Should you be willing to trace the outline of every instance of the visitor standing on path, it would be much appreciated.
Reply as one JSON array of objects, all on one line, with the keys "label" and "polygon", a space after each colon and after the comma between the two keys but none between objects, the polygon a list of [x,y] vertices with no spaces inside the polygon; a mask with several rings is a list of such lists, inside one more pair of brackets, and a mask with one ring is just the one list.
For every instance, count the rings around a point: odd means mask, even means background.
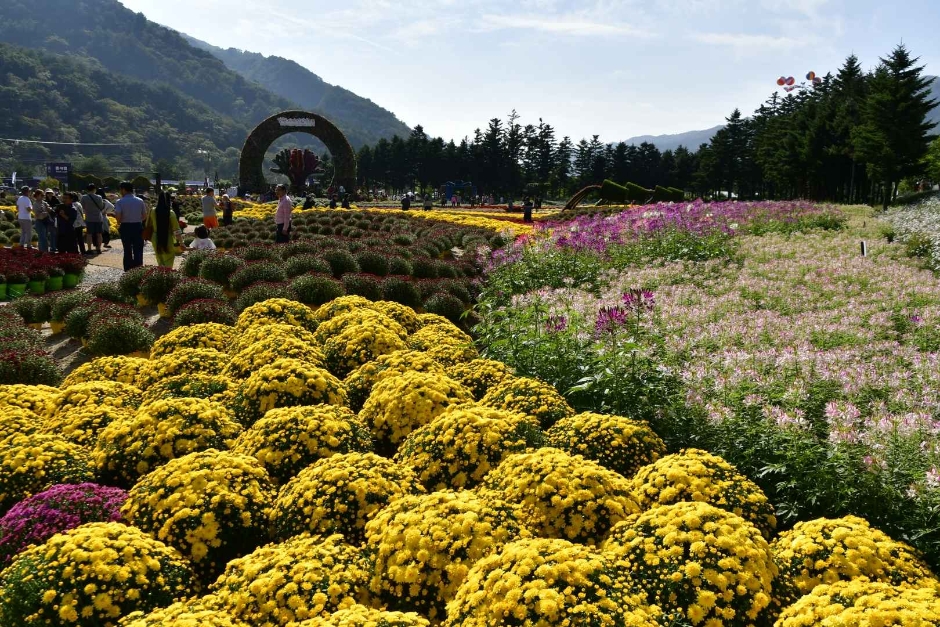
[{"label": "visitor standing on path", "polygon": [[402,197],[401,204],[402,210],[406,211],[410,210],[411,202],[410,196],[407,194]]},{"label": "visitor standing on path", "polygon": [[211,188],[207,188],[205,194],[202,199],[203,223],[208,229],[218,228],[219,224],[217,216],[218,205],[214,196],[214,190]]},{"label": "visitor standing on path", "polygon": [[62,197],[60,202],[56,207],[57,241],[57,252],[63,254],[78,254],[78,249],[75,240],[75,229],[74,224],[77,217],[77,213],[71,192],[66,192]]},{"label": "visitor standing on path", "polygon": [[533,208],[533,202],[529,197],[525,197],[523,201],[523,221],[527,223],[533,222],[532,216]]},{"label": "visitor standing on path", "polygon": [[228,195],[224,194],[221,198],[222,214],[222,226],[229,226],[233,224],[233,218],[234,206],[232,201]]},{"label": "visitor standing on path", "polygon": [[158,196],[157,207],[147,216],[147,229],[151,234],[150,240],[154,248],[158,265],[172,269],[178,250],[183,247],[182,232],[175,214],[171,211],[171,200],[168,193],[162,191]]},{"label": "visitor standing on path", "polygon": [[433,207],[433,203],[429,194],[425,194],[423,200],[423,207],[425,211],[430,211]]},{"label": "visitor standing on path", "polygon": [[125,181],[120,184],[121,197],[115,205],[115,217],[119,225],[119,230],[124,251],[123,265],[125,271],[143,265],[143,225],[146,214],[144,201],[134,195],[134,187],[129,181]]},{"label": "visitor standing on path", "polygon": [[276,230],[276,234],[275,243],[287,243],[289,240],[289,236],[291,228],[291,219],[293,206],[292,199],[288,196],[286,186],[281,184],[276,187],[275,193],[279,200],[275,216]]},{"label": "visitor standing on path", "polygon": [[[52,210],[45,200],[43,191],[37,188],[33,193],[32,204],[33,202],[33,212],[36,218],[35,227],[39,241],[39,250],[43,252],[50,252],[49,239],[49,235],[50,225],[53,221]],[[54,243],[51,250],[55,251]]]},{"label": "visitor standing on path", "polygon": [[57,252],[58,248],[57,208],[60,203],[60,201],[53,189],[50,188],[45,190],[45,199],[50,211],[50,221],[47,227],[47,232],[50,250],[53,253]]},{"label": "visitor standing on path", "polygon": [[80,202],[84,211],[85,220],[89,242],[89,252],[91,245],[95,247],[97,254],[101,254],[103,241],[102,242],[103,224],[106,219],[105,214],[105,201],[97,192],[97,186],[93,183],[88,185],[85,195],[83,195]]},{"label": "visitor standing on path", "polygon": [[83,255],[89,254],[86,250],[84,233],[86,224],[84,217],[84,211],[81,203],[79,194],[76,192],[68,192],[73,200],[73,204],[76,216],[73,223],[74,233],[74,237],[78,251]]},{"label": "visitor standing on path", "polygon": [[33,204],[29,196],[30,192],[29,187],[25,186],[20,189],[20,195],[17,199],[16,203],[17,211],[17,216],[20,227],[20,234],[19,243],[22,248],[31,248],[32,232],[32,218]]}]

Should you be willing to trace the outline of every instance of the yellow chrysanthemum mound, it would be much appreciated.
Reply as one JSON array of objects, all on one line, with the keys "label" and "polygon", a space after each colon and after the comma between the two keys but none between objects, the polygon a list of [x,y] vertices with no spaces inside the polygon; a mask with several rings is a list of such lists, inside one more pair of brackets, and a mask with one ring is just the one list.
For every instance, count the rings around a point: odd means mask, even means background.
[{"label": "yellow chrysanthemum mound", "polygon": [[480,499],[473,491],[437,492],[426,495],[402,497],[392,502],[366,525],[366,551],[373,556],[374,564],[370,588],[394,609],[419,611],[433,620],[444,619],[446,604],[452,600],[474,563],[487,556],[500,551],[505,544],[529,535],[508,504]]},{"label": "yellow chrysanthemum mound", "polygon": [[323,348],[326,359],[327,368],[337,376],[344,377],[364,364],[373,360],[382,355],[406,349],[406,345],[399,335],[392,330],[377,324],[363,324],[344,327],[342,332],[329,338],[324,344]]},{"label": "yellow chrysanthemum mound", "polygon": [[242,332],[253,326],[273,324],[286,324],[303,328],[312,332],[316,330],[319,323],[311,309],[302,303],[282,298],[275,298],[253,304],[244,310],[239,316],[236,326],[237,332]]},{"label": "yellow chrysanthemum mound", "polygon": [[175,328],[157,340],[151,349],[150,357],[155,359],[182,349],[211,349],[226,352],[229,344],[235,334],[232,327],[216,323],[201,323]]},{"label": "yellow chrysanthemum mound", "polygon": [[781,604],[785,606],[800,596],[809,593],[818,585],[850,580],[861,577],[894,585],[913,584],[933,579],[933,575],[913,548],[888,536],[879,530],[872,528],[866,520],[852,515],[836,519],[820,519],[799,523],[793,529],[783,532],[771,544],[773,555],[780,569],[782,584],[779,594]]},{"label": "yellow chrysanthemum mound", "polygon": [[379,356],[374,360],[364,364],[349,374],[344,381],[348,394],[350,407],[355,411],[361,410],[375,385],[382,380],[409,372],[425,372],[445,375],[444,368],[436,361],[423,352],[408,350],[402,350]]},{"label": "yellow chrysanthemum mound", "polygon": [[224,372],[225,376],[236,379],[245,379],[264,366],[270,365],[279,359],[286,358],[296,359],[317,368],[325,368],[325,357],[320,349],[299,339],[292,337],[271,336],[256,342],[234,354]]},{"label": "yellow chrysanthemum mound", "polygon": [[657,460],[667,452],[665,444],[645,421],[636,421],[620,416],[595,414],[588,412],[561,419],[547,431],[547,444],[594,461],[626,478],[632,478],[640,468]]},{"label": "yellow chrysanthemum mound", "polygon": [[107,406],[115,408],[126,408],[136,410],[142,402],[142,394],[140,389],[127,384],[103,381],[91,381],[70,386],[62,390],[53,398],[46,417],[51,420],[58,421],[67,420],[70,412],[80,407],[88,407]]},{"label": "yellow chrysanthemum mound", "polygon": [[31,547],[19,555],[9,567],[0,574],[0,624],[10,627],[24,625],[115,625],[121,617],[135,611],[147,612],[157,607],[166,606],[189,593],[193,573],[178,552],[153,539],[138,529],[118,523],[92,523],[52,536],[43,544]]},{"label": "yellow chrysanthemum mound", "polygon": [[471,489],[480,484],[487,474],[509,456],[543,445],[544,436],[536,419],[530,416],[477,406],[450,407],[430,423],[412,432],[401,445],[395,460],[414,469],[423,485],[430,490]]},{"label": "yellow chrysanthemum mound", "polygon": [[42,418],[30,410],[19,407],[10,406],[8,407],[0,407],[0,441],[15,435],[28,435],[42,430],[44,425]]},{"label": "yellow chrysanthemum mound", "polygon": [[129,488],[142,476],[171,460],[194,452],[212,449],[229,449],[242,430],[230,411],[218,403],[198,398],[172,398],[155,401],[142,407],[134,414],[110,423],[99,435],[93,453],[93,460],[99,474],[106,482]]},{"label": "yellow chrysanthemum mound", "polygon": [[429,621],[418,614],[413,612],[402,612],[384,611],[357,604],[334,613],[326,618],[316,618],[300,623],[297,627],[430,627]]},{"label": "yellow chrysanthemum mound", "polygon": [[549,538],[559,538],[586,544],[599,544],[613,525],[638,512],[639,508],[632,495],[629,482],[616,473],[580,456],[573,456],[556,448],[545,448],[508,457],[494,470],[487,475],[481,487],[484,496],[499,498],[519,507],[522,519],[538,536]]},{"label": "yellow chrysanthemum mound", "polygon": [[142,370],[138,378],[138,385],[141,390],[148,390],[150,386],[154,385],[167,378],[179,375],[221,375],[231,357],[227,354],[214,349],[196,349],[184,348],[149,361],[148,366]]},{"label": "yellow chrysanthemum mound", "polygon": [[266,540],[268,515],[275,490],[265,471],[254,458],[211,449],[174,459],[145,476],[130,490],[128,499],[121,511],[128,523],[148,532],[158,539],[176,548],[189,558],[203,581],[212,581],[231,559],[247,553]]},{"label": "yellow chrysanthemum mound", "polygon": [[309,406],[323,404],[346,406],[346,394],[342,382],[327,371],[295,359],[285,358],[263,367],[253,374],[240,386],[234,405],[236,415],[242,423],[249,426],[269,411],[278,407]]},{"label": "yellow chrysanthemum mound", "polygon": [[144,403],[150,403],[159,400],[175,398],[197,398],[213,401],[229,407],[232,403],[237,389],[224,375],[183,374],[162,379],[147,388],[144,393]]},{"label": "yellow chrysanthemum mound", "polygon": [[66,388],[81,383],[85,383],[93,381],[113,381],[132,385],[136,385],[140,371],[148,366],[148,360],[139,357],[119,356],[111,356],[107,357],[100,357],[79,366],[68,375],[62,383],[62,387]]},{"label": "yellow chrysanthemum mound", "polygon": [[263,465],[276,484],[284,484],[297,475],[301,470],[321,459],[338,454],[357,452],[369,452],[373,449],[371,433],[348,408],[322,404],[314,406],[293,407],[274,409],[268,412],[241,435],[236,442],[233,451],[254,457]]},{"label": "yellow chrysanthemum mound", "polygon": [[365,524],[389,502],[401,496],[423,492],[413,471],[372,453],[348,453],[325,458],[303,470],[280,490],[271,515],[274,537],[283,539],[309,532],[315,534],[341,533],[350,544],[361,545],[364,541]]},{"label": "yellow chrysanthemum mound", "polygon": [[372,431],[380,451],[393,451],[414,430],[429,423],[449,407],[473,402],[470,392],[453,380],[441,374],[421,372],[408,372],[401,375],[387,378],[375,385],[360,414],[360,418]]},{"label": "yellow chrysanthemum mound", "polygon": [[48,386],[40,385],[9,384],[0,386],[0,409],[7,407],[15,407],[29,410],[41,417],[47,416],[50,412],[56,396],[60,393],[60,389]]},{"label": "yellow chrysanthemum mound", "polygon": [[131,419],[135,415],[135,410],[128,408],[117,408],[106,405],[84,405],[76,408],[61,417],[47,419],[43,425],[43,431],[50,434],[59,436],[84,447],[93,448],[103,430],[114,421]]},{"label": "yellow chrysanthemum mound", "polygon": [[406,329],[393,319],[371,308],[358,308],[349,312],[335,316],[321,323],[314,335],[320,344],[325,344],[327,340],[340,334],[348,327],[359,325],[384,327],[395,333],[398,337],[404,340],[408,335]]},{"label": "yellow chrysanthemum mound", "polygon": [[776,627],[870,627],[891,625],[925,627],[940,627],[940,591],[935,587],[896,586],[881,582],[872,582],[865,577],[855,580],[817,586],[786,609],[775,623]]},{"label": "yellow chrysanthemum mound", "polygon": [[82,483],[94,480],[94,470],[87,449],[56,435],[35,433],[27,435],[14,435],[0,441],[0,513],[5,513],[13,504],[59,483]]},{"label": "yellow chrysanthemum mound", "polygon": [[625,560],[636,586],[646,593],[648,602],[661,608],[670,620],[684,619],[695,625],[752,626],[771,603],[772,585],[777,572],[768,544],[756,527],[735,514],[702,502],[681,502],[657,507],[621,523],[613,528],[602,549],[615,558]]},{"label": "yellow chrysanthemum mound", "polygon": [[290,338],[299,340],[309,346],[317,346],[317,342],[313,333],[301,327],[280,323],[255,326],[239,331],[237,337],[233,338],[227,350],[231,354],[236,354],[256,343],[275,338]]},{"label": "yellow chrysanthemum mound", "polygon": [[419,329],[430,326],[439,324],[448,325],[452,325],[453,323],[445,317],[438,314],[426,313],[418,314]]},{"label": "yellow chrysanthemum mound", "polygon": [[543,428],[547,429],[563,418],[574,416],[575,412],[563,397],[552,386],[534,379],[522,377],[514,377],[507,379],[489,391],[480,402],[483,405],[500,409],[522,413],[534,416],[539,420]]},{"label": "yellow chrysanthemum mound", "polygon": [[300,536],[279,544],[270,544],[228,564],[225,571],[210,587],[219,606],[254,627],[270,627],[286,625],[296,625],[298,621],[320,616],[326,616],[335,611],[368,600],[368,566],[360,550],[343,543],[340,535],[325,537]]},{"label": "yellow chrysanthemum mound", "polygon": [[408,334],[414,333],[422,327],[417,314],[410,307],[391,301],[376,301],[371,304],[371,308],[391,318],[404,327]]},{"label": "yellow chrysanthemum mound", "polygon": [[431,357],[446,367],[451,367],[476,360],[480,357],[479,353],[473,345],[469,344],[447,343],[446,342],[426,349],[426,353]]},{"label": "yellow chrysanthemum mound", "polygon": [[551,625],[579,625],[595,627],[657,627],[656,613],[646,608],[638,597],[631,594],[629,583],[623,570],[617,567],[611,559],[584,546],[557,539],[539,539],[522,539],[507,545],[500,551],[482,559],[473,566],[448,609],[446,627],[487,627],[495,625],[517,625],[527,627]]},{"label": "yellow chrysanthemum mound", "polygon": [[221,609],[211,609],[199,599],[180,602],[154,610],[149,613],[135,612],[123,618],[119,623],[119,627],[251,627],[245,623],[237,619],[228,612]]},{"label": "yellow chrysanthemum mound", "polygon": [[756,526],[767,539],[771,538],[777,525],[773,507],[758,486],[738,472],[735,467],[719,457],[698,449],[687,449],[677,454],[667,456],[639,470],[633,481],[633,489],[642,509],[684,501],[705,502],[741,516]]},{"label": "yellow chrysanthemum mound", "polygon": [[500,362],[487,359],[475,359],[468,362],[454,364],[445,370],[449,376],[463,385],[470,390],[476,400],[481,400],[490,389],[497,386],[513,376],[512,370]]},{"label": "yellow chrysanthemum mound", "polygon": [[445,321],[424,326],[408,338],[408,344],[412,349],[426,351],[436,346],[443,344],[472,345],[472,338],[449,321],[442,319]]},{"label": "yellow chrysanthemum mound", "polygon": [[314,311],[314,316],[318,321],[323,322],[327,321],[337,316],[354,311],[358,309],[373,309],[375,304],[362,296],[350,295],[338,298],[322,305]]}]

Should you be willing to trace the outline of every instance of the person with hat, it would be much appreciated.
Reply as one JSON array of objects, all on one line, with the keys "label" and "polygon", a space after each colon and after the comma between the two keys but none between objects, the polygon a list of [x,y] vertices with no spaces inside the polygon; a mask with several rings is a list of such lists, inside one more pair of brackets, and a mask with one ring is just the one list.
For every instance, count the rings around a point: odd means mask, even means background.
[{"label": "person with hat", "polygon": [[17,217],[20,227],[20,234],[19,243],[22,248],[32,248],[32,218],[33,204],[30,198],[30,188],[27,186],[23,186],[20,191],[20,195],[17,199],[16,203],[17,211]]}]

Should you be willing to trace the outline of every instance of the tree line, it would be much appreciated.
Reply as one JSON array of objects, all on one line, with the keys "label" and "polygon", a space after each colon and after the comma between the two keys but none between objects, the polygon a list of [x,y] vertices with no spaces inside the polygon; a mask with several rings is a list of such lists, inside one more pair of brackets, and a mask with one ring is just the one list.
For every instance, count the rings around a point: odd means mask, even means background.
[{"label": "tree line", "polygon": [[827,74],[819,85],[781,95],[776,92],[748,118],[736,109],[710,141],[693,150],[686,147],[662,151],[652,144],[603,143],[597,135],[575,143],[567,136],[557,139],[554,127],[540,119],[537,125],[520,123],[515,110],[504,120],[496,118],[458,143],[428,136],[420,125],[407,138],[396,136],[362,148],[358,152],[360,189],[395,191],[435,189],[448,181],[473,181],[480,193],[511,197],[529,193],[561,198],[608,178],[620,183],[631,182],[650,189],[657,186],[681,188],[697,196],[779,199],[804,198],[822,201],[887,203],[897,194],[900,183],[936,170],[930,157],[934,126],[927,116],[938,103],[930,97],[930,80],[904,45],[899,45],[871,71],[864,72],[856,55],[850,55],[835,75]]}]

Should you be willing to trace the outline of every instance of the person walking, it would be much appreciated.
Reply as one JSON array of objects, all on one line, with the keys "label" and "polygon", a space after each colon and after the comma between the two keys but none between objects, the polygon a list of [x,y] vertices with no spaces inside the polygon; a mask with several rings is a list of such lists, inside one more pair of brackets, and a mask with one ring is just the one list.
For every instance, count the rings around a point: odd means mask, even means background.
[{"label": "person walking", "polygon": [[423,198],[423,208],[425,211],[429,211],[433,209],[433,202],[429,194],[425,194]]},{"label": "person walking", "polygon": [[172,268],[178,251],[183,245],[182,232],[177,219],[171,208],[171,200],[168,193],[162,191],[158,196],[157,206],[147,217],[147,230],[151,235],[150,240],[155,250],[158,266]]},{"label": "person walking", "polygon": [[29,187],[25,186],[20,189],[20,195],[17,199],[16,203],[17,211],[17,216],[20,228],[20,234],[19,243],[22,248],[32,248],[31,242],[32,238],[32,220],[33,204],[30,198],[30,191]]},{"label": "person walking", "polygon": [[105,220],[105,202],[101,196],[97,193],[97,186],[93,183],[87,186],[86,193],[81,198],[81,203],[84,215],[89,243],[89,249],[88,254],[91,254],[90,246],[94,246],[97,254],[101,255],[103,242],[102,238],[103,228],[103,224]]},{"label": "person walking", "polygon": [[208,187],[202,199],[203,223],[208,229],[218,228],[219,224],[217,216],[218,205],[214,195],[214,189]]},{"label": "person walking", "polygon": [[275,193],[278,198],[278,204],[275,216],[276,230],[276,234],[275,243],[287,243],[289,240],[289,236],[291,228],[291,221],[293,205],[292,199],[288,196],[286,185],[280,184],[275,188]]},{"label": "person walking", "polygon": [[527,223],[533,222],[532,215],[534,205],[531,199],[527,195],[523,201],[523,221]]},{"label": "person walking", "polygon": [[57,252],[61,254],[78,254],[77,244],[75,240],[75,229],[74,224],[77,217],[76,204],[73,200],[73,196],[71,192],[65,192],[56,208],[57,240]]},{"label": "person walking", "polygon": [[145,205],[143,200],[134,195],[133,183],[125,181],[120,184],[121,197],[115,205],[115,217],[119,225],[119,231],[124,251],[123,265],[125,271],[143,265],[143,250],[144,246],[143,233],[143,224],[146,217]]},{"label": "person walking", "polygon": [[402,198],[401,202],[402,210],[406,211],[410,210],[411,203],[411,199],[409,195],[405,194]]},{"label": "person walking", "polygon": [[[39,241],[39,250],[43,252],[50,252],[49,239],[49,226],[53,219],[51,215],[52,210],[46,202],[44,198],[44,192],[40,189],[36,189],[32,195],[33,212],[35,216],[35,229],[37,233]],[[54,244],[51,251],[55,251]]]}]

